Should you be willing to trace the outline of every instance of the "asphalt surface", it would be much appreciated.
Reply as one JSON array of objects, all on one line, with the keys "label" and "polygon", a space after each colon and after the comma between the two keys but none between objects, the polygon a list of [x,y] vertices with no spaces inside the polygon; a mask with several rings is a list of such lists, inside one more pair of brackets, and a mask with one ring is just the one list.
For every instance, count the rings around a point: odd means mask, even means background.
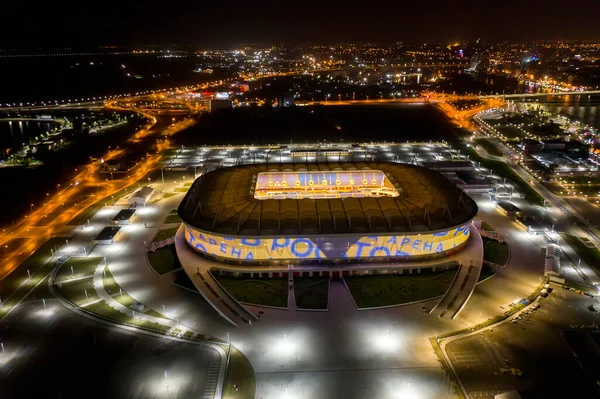
[{"label": "asphalt surface", "polygon": [[[540,300],[541,308],[525,315],[518,321],[505,323],[498,328],[457,340],[448,344],[446,348],[449,358],[468,392],[475,397],[493,398],[494,394],[514,389],[519,391],[524,399],[534,398],[566,397],[592,398],[595,373],[585,371],[581,366],[571,347],[566,343],[564,330],[581,330],[582,325],[588,327],[600,325],[600,315],[590,311],[587,306],[598,301],[557,287],[547,298]],[[598,364],[600,349],[595,354],[588,352]]]},{"label": "asphalt surface", "polygon": [[18,307],[0,323],[0,340],[4,345],[4,352],[0,347],[0,398],[62,398],[204,398],[205,389],[214,395],[215,385],[206,381],[207,369],[218,370],[220,358],[216,351],[207,347],[139,334],[130,333],[118,328],[103,325],[74,314],[55,301],[47,301],[47,309],[38,301],[30,301]]}]

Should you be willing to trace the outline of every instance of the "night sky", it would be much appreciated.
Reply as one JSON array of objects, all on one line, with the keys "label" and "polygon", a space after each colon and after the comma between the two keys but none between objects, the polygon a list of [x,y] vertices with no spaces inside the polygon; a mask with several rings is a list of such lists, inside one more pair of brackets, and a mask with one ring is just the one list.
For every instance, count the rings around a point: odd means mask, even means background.
[{"label": "night sky", "polygon": [[375,1],[316,1],[268,0],[248,1],[232,0],[160,1],[156,0],[136,1],[57,0],[44,2],[16,1],[3,2],[1,9],[0,48],[29,47],[166,44],[216,45],[259,42],[305,44],[309,43],[370,42],[386,43],[400,41],[412,43],[474,39],[480,37],[487,41],[553,39],[600,40],[600,0],[512,0],[490,1],[483,0]]}]

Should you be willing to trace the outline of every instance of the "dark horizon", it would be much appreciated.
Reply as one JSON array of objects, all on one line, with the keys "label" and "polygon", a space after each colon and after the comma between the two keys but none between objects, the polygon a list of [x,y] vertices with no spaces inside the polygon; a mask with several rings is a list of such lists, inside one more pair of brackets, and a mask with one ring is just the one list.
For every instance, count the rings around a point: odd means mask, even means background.
[{"label": "dark horizon", "polygon": [[362,42],[385,43],[403,42],[412,43],[463,41],[481,38],[487,42],[553,40],[594,40],[600,38],[600,25],[594,23],[600,15],[600,3],[589,0],[576,0],[566,5],[563,1],[509,0],[499,4],[468,0],[461,4],[444,0],[433,4],[387,2],[370,5],[354,2],[306,2],[299,7],[290,2],[264,2],[254,5],[236,0],[227,2],[168,4],[152,0],[140,4],[120,3],[118,7],[107,7],[105,2],[92,1],[84,3],[66,0],[58,3],[43,3],[32,7],[30,3],[12,2],[3,5],[4,22],[0,27],[0,47],[11,48],[86,47],[104,45],[126,46],[180,44],[196,46],[219,46],[235,43],[284,43],[295,44],[320,43],[325,44]]}]

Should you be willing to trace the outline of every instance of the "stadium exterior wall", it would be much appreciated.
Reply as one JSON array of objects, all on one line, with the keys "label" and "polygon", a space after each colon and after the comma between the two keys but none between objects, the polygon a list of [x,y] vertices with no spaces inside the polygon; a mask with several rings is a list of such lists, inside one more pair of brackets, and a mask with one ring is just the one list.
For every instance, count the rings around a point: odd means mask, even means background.
[{"label": "stadium exterior wall", "polygon": [[466,244],[470,236],[470,222],[444,230],[405,234],[345,234],[294,236],[259,236],[255,237],[223,235],[201,230],[185,223],[185,240],[197,253],[228,263],[235,263],[252,265],[266,263],[283,264],[360,262],[383,261],[405,261],[426,260],[440,258],[454,253]]}]

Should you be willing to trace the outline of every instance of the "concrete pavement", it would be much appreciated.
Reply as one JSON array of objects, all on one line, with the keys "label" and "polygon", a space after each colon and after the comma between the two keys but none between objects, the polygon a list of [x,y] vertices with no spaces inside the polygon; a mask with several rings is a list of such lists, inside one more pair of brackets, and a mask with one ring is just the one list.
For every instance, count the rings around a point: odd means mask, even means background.
[{"label": "concrete pavement", "polygon": [[457,316],[466,305],[474,290],[478,281],[481,271],[483,263],[483,245],[480,233],[473,225],[470,225],[471,236],[466,247],[460,251],[464,260],[452,284],[440,301],[429,314],[442,318],[447,315],[453,319]]}]

